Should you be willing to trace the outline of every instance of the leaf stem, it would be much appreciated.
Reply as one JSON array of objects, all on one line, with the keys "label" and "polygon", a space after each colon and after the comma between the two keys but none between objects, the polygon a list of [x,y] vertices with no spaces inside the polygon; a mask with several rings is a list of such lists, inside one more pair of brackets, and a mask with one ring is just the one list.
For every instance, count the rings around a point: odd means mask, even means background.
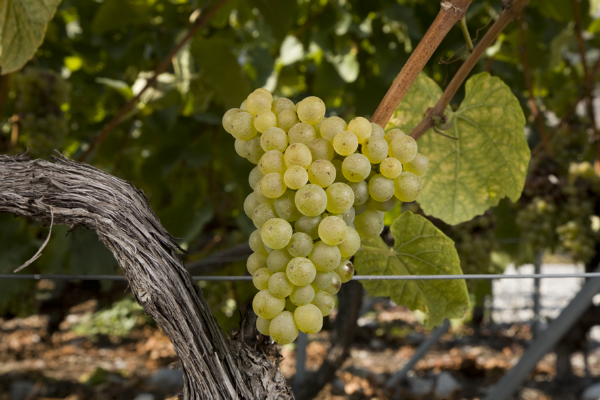
[{"label": "leaf stem", "polygon": [[413,130],[410,135],[416,140],[434,126],[433,115],[442,116],[446,108],[458,90],[480,58],[489,46],[494,42],[501,31],[514,19],[519,15],[529,0],[514,0],[509,5],[504,8],[499,17],[486,33],[463,64],[459,69],[443,93],[441,98],[435,106],[427,111],[427,115]]},{"label": "leaf stem", "polygon": [[440,11],[422,39],[394,81],[370,120],[384,128],[412,84],[448,32],[465,14],[472,0],[442,0]]},{"label": "leaf stem", "polygon": [[466,21],[466,17],[464,15],[463,18],[459,21],[459,25],[462,33],[464,37],[468,48],[471,53],[473,52],[474,48],[474,46],[469,33]]}]

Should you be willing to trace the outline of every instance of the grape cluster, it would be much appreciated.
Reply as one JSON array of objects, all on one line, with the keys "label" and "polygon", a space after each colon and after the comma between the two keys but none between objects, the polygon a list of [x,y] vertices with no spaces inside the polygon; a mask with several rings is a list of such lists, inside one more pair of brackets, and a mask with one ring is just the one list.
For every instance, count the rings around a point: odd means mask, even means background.
[{"label": "grape cluster", "polygon": [[237,108],[227,111],[223,118],[223,126],[235,139],[236,152],[257,166],[250,172],[249,183],[253,191],[244,201],[244,210],[256,227],[249,240],[253,253],[247,261],[247,268],[258,291],[252,303],[257,316],[257,329],[281,344],[291,343],[299,332],[316,333],[322,329],[323,318],[332,312],[335,303],[334,296],[342,285],[353,277],[354,269],[350,259],[359,249],[362,237],[379,236],[384,227],[383,215],[399,201],[414,201],[421,192],[421,176],[428,170],[428,159],[417,152],[417,143],[397,128],[385,133],[381,127],[359,116],[348,123],[336,116],[325,118],[325,103],[317,97],[307,97],[296,104],[286,97],[273,100],[271,93],[264,89],[257,89]]},{"label": "grape cluster", "polygon": [[40,156],[61,148],[68,131],[67,120],[62,107],[69,102],[70,84],[54,71],[40,68],[29,67],[16,75],[15,79],[17,95],[15,106],[15,111],[19,117],[20,141],[28,148],[33,156]]}]

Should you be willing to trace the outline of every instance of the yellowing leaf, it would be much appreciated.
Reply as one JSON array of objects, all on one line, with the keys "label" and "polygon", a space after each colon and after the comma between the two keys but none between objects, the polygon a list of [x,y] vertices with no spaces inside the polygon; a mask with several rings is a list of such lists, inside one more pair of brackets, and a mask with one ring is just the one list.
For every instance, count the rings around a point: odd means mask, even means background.
[{"label": "yellowing leaf", "polygon": [[[355,267],[358,275],[455,275],[462,274],[460,263],[453,241],[446,236],[427,219],[409,212],[405,212],[395,220],[390,229],[395,242],[393,249],[389,248],[380,237],[373,239],[362,239],[361,250],[355,255]],[[440,324],[445,318],[462,318],[469,307],[469,297],[465,281],[461,280],[384,280],[362,281],[363,286],[373,296],[388,296],[398,304],[407,306],[413,310],[419,310],[429,314],[426,323],[429,327]]]}]

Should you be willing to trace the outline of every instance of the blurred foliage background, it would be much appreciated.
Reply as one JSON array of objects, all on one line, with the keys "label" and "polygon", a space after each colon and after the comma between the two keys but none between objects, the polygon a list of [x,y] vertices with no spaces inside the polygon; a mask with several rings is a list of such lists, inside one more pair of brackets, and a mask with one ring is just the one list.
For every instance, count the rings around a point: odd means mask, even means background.
[{"label": "blurred foliage background", "polygon": [[[439,2],[420,0],[279,0],[227,0],[210,20],[171,61],[171,65],[87,161],[101,169],[129,181],[143,190],[162,222],[190,254],[182,256],[188,261],[201,259],[214,252],[244,242],[254,227],[241,208],[250,188],[246,179],[253,165],[234,154],[234,139],[221,128],[221,116],[228,108],[237,107],[254,88],[263,87],[295,101],[312,94],[325,100],[330,115],[369,117],[439,11]],[[213,7],[215,2],[172,0],[63,0],[49,25],[44,43],[22,71],[0,77],[0,152],[13,155],[29,148],[32,156],[48,159],[55,147],[68,157],[79,158],[89,147],[103,126],[142,88],[155,69],[198,17],[197,9]],[[471,73],[486,71],[503,79],[519,99],[528,118],[527,134],[532,148],[539,143],[539,134],[528,105],[531,97],[547,118],[546,124],[556,123],[574,104],[584,91],[584,71],[578,46],[572,3],[560,0],[533,0],[524,11],[525,33],[519,34],[519,22],[509,25]],[[118,274],[118,265],[92,232],[55,226],[52,238],[42,257],[27,269],[27,273]],[[30,257],[44,240],[48,228],[10,215],[0,215],[0,273],[8,273]],[[238,304],[247,302],[255,291],[250,283],[227,282],[204,285],[204,293],[223,328],[238,326]],[[463,36],[457,26],[451,30],[424,70],[444,89],[468,53]],[[32,313],[46,294],[35,281],[1,281],[0,314]],[[583,0],[581,22],[590,66],[600,58],[600,21],[596,17],[600,2]],[[501,11],[501,1],[475,1],[468,10],[467,21],[475,44]],[[499,237],[519,237],[511,212],[501,211],[502,222],[484,225],[498,230]],[[246,273],[243,261],[220,268],[216,274],[237,275]],[[592,159],[588,137],[578,151],[579,160]],[[533,89],[530,93],[524,80],[523,57],[528,60]],[[585,112],[577,112],[571,117],[590,127]],[[471,272],[489,270],[490,260],[479,268],[462,268]]]}]

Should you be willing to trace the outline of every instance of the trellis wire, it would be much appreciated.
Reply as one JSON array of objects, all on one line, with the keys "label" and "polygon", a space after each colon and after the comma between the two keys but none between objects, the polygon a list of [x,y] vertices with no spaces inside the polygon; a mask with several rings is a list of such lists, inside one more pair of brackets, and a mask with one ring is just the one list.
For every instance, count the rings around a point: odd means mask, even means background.
[{"label": "trellis wire", "polygon": [[[455,275],[355,275],[352,280],[364,281],[381,280],[447,280],[470,279],[486,279],[490,280],[499,279],[521,279],[544,278],[589,278],[600,277],[600,272],[593,273],[552,274],[516,274],[512,275],[496,274],[477,274]],[[0,279],[43,280],[41,279],[56,280],[103,280],[126,281],[125,276],[117,275],[67,275],[45,274],[0,274]],[[193,276],[193,281],[251,281],[253,276]]]}]

